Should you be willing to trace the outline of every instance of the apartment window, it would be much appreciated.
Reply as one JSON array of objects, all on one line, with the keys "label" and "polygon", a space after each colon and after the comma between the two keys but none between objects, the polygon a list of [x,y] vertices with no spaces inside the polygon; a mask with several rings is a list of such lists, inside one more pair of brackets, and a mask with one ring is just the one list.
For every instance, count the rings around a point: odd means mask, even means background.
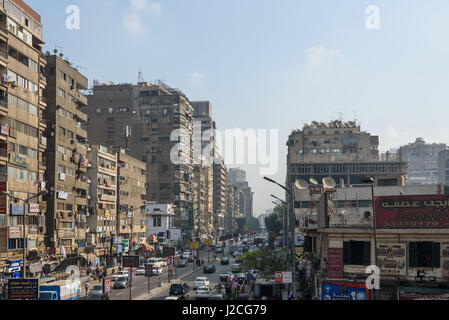
[{"label": "apartment window", "polygon": [[153,226],[156,227],[161,227],[161,224],[162,218],[158,217],[159,218],[153,218]]},{"label": "apartment window", "polygon": [[27,151],[27,147],[20,145],[19,146],[19,154],[27,156],[28,155]]},{"label": "apartment window", "polygon": [[65,98],[65,91],[59,88],[58,89],[57,91],[59,96]]},{"label": "apartment window", "polygon": [[57,191],[65,192],[65,185],[58,184],[57,187]]},{"label": "apartment window", "polygon": [[9,49],[9,56],[10,56],[17,60],[18,58],[18,51],[14,48],[10,46]]},{"label": "apartment window", "polygon": [[356,265],[369,266],[371,263],[371,246],[370,242],[356,241],[350,241],[348,242],[344,242],[343,255],[343,263],[346,265]]},{"label": "apartment window", "polygon": [[58,165],[58,173],[65,173],[65,167],[61,165]]},{"label": "apartment window", "polygon": [[440,268],[440,243],[430,242],[409,242],[409,267],[420,268]]},{"label": "apartment window", "polygon": [[57,210],[63,211],[64,209],[64,204],[62,203],[58,203],[57,206]]}]

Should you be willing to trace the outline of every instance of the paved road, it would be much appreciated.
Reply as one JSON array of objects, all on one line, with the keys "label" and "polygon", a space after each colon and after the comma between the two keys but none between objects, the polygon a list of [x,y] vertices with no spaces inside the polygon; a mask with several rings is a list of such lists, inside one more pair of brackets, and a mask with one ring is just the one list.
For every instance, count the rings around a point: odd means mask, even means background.
[{"label": "paved road", "polygon": [[[142,275],[138,275],[132,282],[131,290],[133,299],[142,295],[148,293],[148,278]],[[158,287],[158,282],[168,283],[168,268],[164,266],[162,275],[153,277],[150,278],[150,292]],[[129,300],[130,296],[130,292],[129,287],[125,289],[113,289],[110,295],[110,300]],[[202,267],[193,266],[193,263],[189,263],[186,268],[175,268],[174,272],[175,278],[181,278],[182,276],[192,272],[193,270],[197,270],[202,272]],[[200,251],[200,258],[204,260],[206,265],[207,261],[207,251]],[[213,254],[209,255],[213,258]]]},{"label": "paved road", "polygon": [[[228,255],[225,256],[230,257],[230,265],[220,265],[220,259],[217,259],[217,262],[213,263],[216,268],[216,272],[213,274],[204,274],[202,269],[198,272],[194,274],[190,275],[182,280],[183,283],[187,283],[188,287],[193,287],[195,279],[200,276],[206,276],[210,283],[210,288],[215,287],[219,282],[219,274],[226,271],[230,271],[232,264],[236,262],[233,258]],[[159,293],[155,296],[149,300],[163,300],[169,296],[169,288],[166,289]],[[195,300],[195,292],[192,288],[189,295],[188,300]]]}]

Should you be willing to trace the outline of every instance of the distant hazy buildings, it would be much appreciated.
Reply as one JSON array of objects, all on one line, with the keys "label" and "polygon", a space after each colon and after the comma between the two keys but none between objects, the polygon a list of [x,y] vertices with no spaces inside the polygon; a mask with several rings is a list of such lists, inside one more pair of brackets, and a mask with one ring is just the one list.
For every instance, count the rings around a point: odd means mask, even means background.
[{"label": "distant hazy buildings", "polygon": [[415,142],[401,147],[399,151],[402,160],[408,162],[407,179],[407,184],[413,185],[436,184],[439,182],[438,165],[438,153],[446,149],[446,144],[440,144],[434,143],[430,144],[426,143],[423,138],[417,138]]}]

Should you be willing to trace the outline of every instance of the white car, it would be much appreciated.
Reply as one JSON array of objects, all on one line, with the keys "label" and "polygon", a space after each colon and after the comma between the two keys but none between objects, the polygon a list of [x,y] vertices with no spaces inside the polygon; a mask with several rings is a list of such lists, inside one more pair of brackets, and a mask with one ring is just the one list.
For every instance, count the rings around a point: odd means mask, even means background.
[{"label": "white car", "polygon": [[202,286],[203,287],[199,287],[196,292],[196,300],[209,300],[210,298],[210,291],[208,287]]},{"label": "white car", "polygon": [[114,275],[113,274],[112,281],[115,281],[120,278],[125,276],[128,277],[129,277],[129,271],[119,271],[119,273]]},{"label": "white car", "polygon": [[163,300],[172,300],[172,301],[176,300],[180,300],[180,298],[176,296],[170,296],[168,297],[167,297]]},{"label": "white car", "polygon": [[135,274],[137,275],[135,276],[140,275],[145,275],[145,268],[141,268],[137,269]]},{"label": "white car", "polygon": [[161,267],[153,267],[152,273],[153,271],[153,276],[158,276],[162,274],[163,270],[163,268]]},{"label": "white car", "polygon": [[197,277],[194,282],[194,289],[196,289],[202,287],[209,287],[211,281],[207,280],[207,277]]},{"label": "white car", "polygon": [[182,258],[187,259],[188,259],[191,254],[190,251],[186,251],[182,254]]}]

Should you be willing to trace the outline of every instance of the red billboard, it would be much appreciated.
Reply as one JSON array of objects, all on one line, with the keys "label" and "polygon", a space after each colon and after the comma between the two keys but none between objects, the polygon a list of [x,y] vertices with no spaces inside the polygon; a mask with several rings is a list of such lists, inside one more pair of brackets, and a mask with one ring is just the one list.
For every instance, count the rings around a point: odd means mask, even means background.
[{"label": "red billboard", "polygon": [[399,228],[449,228],[449,195],[404,195],[398,196],[375,197],[375,204],[376,226],[378,228],[392,229]]},{"label": "red billboard", "polygon": [[343,277],[343,249],[341,248],[328,248],[328,265],[327,278],[330,279],[342,279]]}]

